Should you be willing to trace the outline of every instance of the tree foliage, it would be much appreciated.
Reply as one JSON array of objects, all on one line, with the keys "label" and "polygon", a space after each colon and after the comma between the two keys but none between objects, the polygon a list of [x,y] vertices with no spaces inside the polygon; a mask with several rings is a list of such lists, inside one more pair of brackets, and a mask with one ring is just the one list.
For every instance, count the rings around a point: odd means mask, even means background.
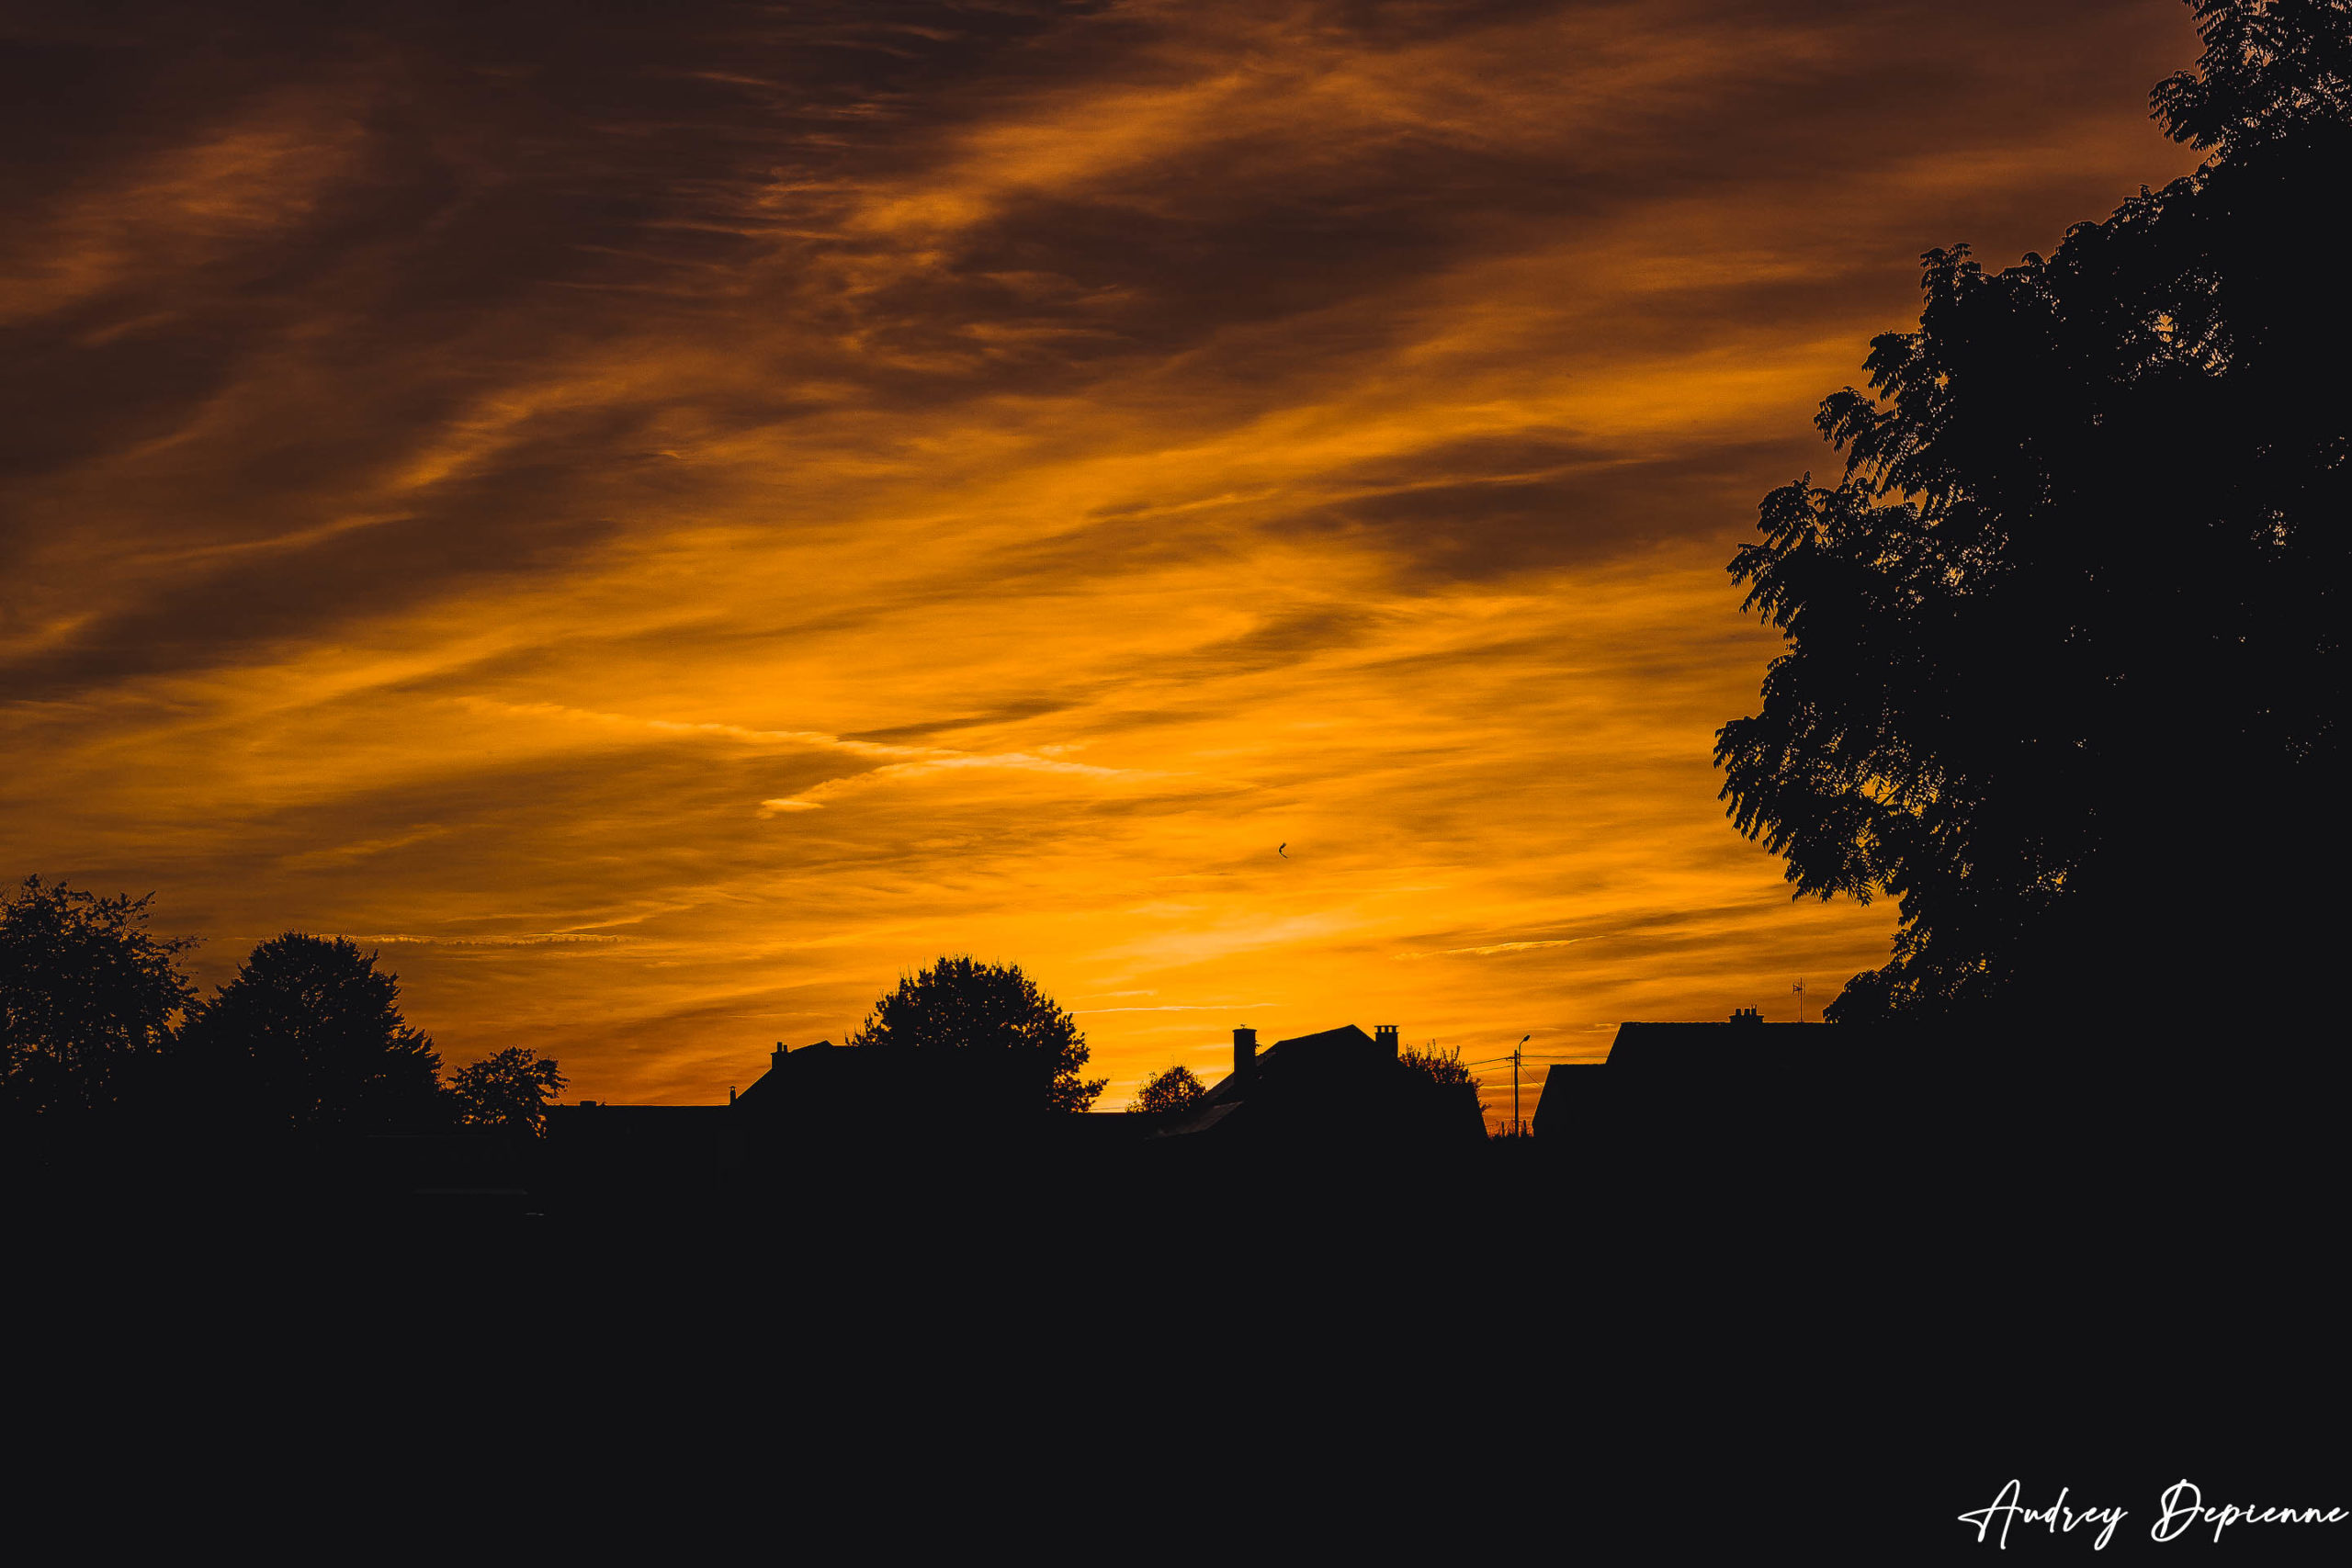
[{"label": "tree foliage", "polygon": [[1179,1064],[1151,1076],[1142,1085],[1129,1109],[1136,1113],[1148,1115],[1166,1115],[1181,1111],[1190,1107],[1206,1092],[1205,1086],[1187,1066]]},{"label": "tree foliage", "polygon": [[2178,72],[2157,85],[2153,94],[2155,113],[2174,140],[2230,157],[2259,143],[2307,141],[2352,118],[2352,29],[2346,27],[2346,0],[2191,0],[2205,48],[2198,70]]},{"label": "tree foliage", "polygon": [[191,1009],[183,1032],[186,1065],[211,1092],[263,1126],[296,1132],[361,1134],[426,1129],[446,1122],[447,1109],[437,1076],[439,1062],[428,1038],[408,1026],[398,1010],[396,976],[376,970],[378,956],[345,940],[289,932],[259,944],[233,979]]},{"label": "tree foliage", "polygon": [[167,1048],[173,1019],[194,997],[194,988],[175,965],[176,956],[196,944],[193,938],[158,938],[145,929],[153,896],[103,897],[29,875],[0,907],[0,1101],[11,1113],[51,1118],[99,1110],[118,1102],[130,1084]]},{"label": "tree foliage", "polygon": [[1919,330],[1877,337],[1866,362],[1870,384],[1825,400],[1815,423],[1846,460],[1834,488],[1800,479],[1764,499],[1759,532],[1729,569],[1788,647],[1766,675],[1760,713],[1724,726],[1715,750],[1735,824],[1782,857],[1799,896],[1892,894],[1902,915],[1890,964],[1850,982],[1831,1018],[1961,1017],[2022,1001],[2044,1015],[2105,1011],[2127,992],[2180,1008],[2183,953],[2275,1003],[2324,971],[2326,929],[2276,919],[2346,866],[2333,782],[2343,759],[2343,590],[2352,487],[2352,424],[2339,387],[2352,359],[2337,297],[2341,251],[2332,237],[2352,145],[2352,5],[2344,0],[2197,0],[2204,59],[2154,89],[2155,114],[2170,134],[2214,154],[2196,174],[2070,231],[2053,256],[1987,274],[1961,244],[1927,253]]},{"label": "tree foliage", "polygon": [[507,1131],[536,1136],[543,1133],[547,1110],[560,1096],[567,1082],[554,1059],[536,1056],[526,1049],[517,1047],[501,1051],[483,1060],[455,1070],[448,1089],[460,1126]]},{"label": "tree foliage", "polygon": [[1458,1047],[1442,1053],[1434,1045],[1428,1047],[1403,1047],[1396,1057],[1400,1066],[1439,1086],[1466,1086],[1475,1091],[1482,1082],[1461,1061]]},{"label": "tree foliage", "polygon": [[1090,1108],[1108,1081],[1079,1076],[1091,1055],[1070,1015],[1059,1009],[1018,966],[984,964],[964,955],[942,957],[933,965],[901,980],[896,991],[880,998],[865,1023],[846,1043],[851,1045],[886,1050],[967,1051],[1001,1053],[1008,1070],[1026,1081],[1041,1103],[1057,1112],[1079,1112]]}]

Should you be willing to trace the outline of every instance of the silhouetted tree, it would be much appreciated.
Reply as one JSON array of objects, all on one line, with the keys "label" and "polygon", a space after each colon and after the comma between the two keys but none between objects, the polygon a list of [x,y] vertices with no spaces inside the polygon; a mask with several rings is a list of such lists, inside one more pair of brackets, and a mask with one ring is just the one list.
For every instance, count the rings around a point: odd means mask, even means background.
[{"label": "silhouetted tree", "polygon": [[2291,915],[2318,888],[2332,908],[2347,865],[2337,784],[2344,755],[2344,592],[2352,498],[2352,424],[2340,385],[2351,363],[2334,233],[2352,159],[2352,5],[2344,0],[2195,0],[2206,48],[2199,67],[2155,88],[2155,114],[2171,135],[2213,154],[2196,174],[2070,231],[2056,253],[1989,276],[1960,246],[1927,253],[1920,328],[1873,340],[1868,393],[1849,387],[1822,403],[1816,424],[1846,454],[1844,481],[1827,490],[1804,478],[1764,499],[1758,542],[1741,550],[1730,569],[1788,646],[1764,680],[1762,712],[1723,727],[1715,751],[1736,825],[1783,857],[1799,896],[1893,894],[1902,915],[1890,964],[1849,982],[1832,1020],[1986,1017],[2087,1023],[2124,1004],[2208,1025],[2231,1013],[2308,1014],[2330,969],[2335,921]]},{"label": "silhouetted tree", "polygon": [[1483,1082],[1461,1061],[1459,1048],[1441,1052],[1434,1045],[1428,1047],[1404,1047],[1398,1052],[1397,1064],[1408,1073],[1431,1086],[1430,1091],[1441,1099],[1463,1102],[1483,1119],[1486,1108],[1478,1094]]},{"label": "silhouetted tree", "polygon": [[1186,1066],[1180,1063],[1148,1077],[1141,1087],[1129,1109],[1137,1114],[1155,1115],[1173,1113],[1188,1108],[1205,1093],[1205,1085]]},{"label": "silhouetted tree", "polygon": [[455,1070],[449,1089],[458,1123],[468,1127],[502,1129],[536,1136],[543,1132],[547,1109],[560,1094],[567,1082],[554,1059],[538,1057],[518,1046]]},{"label": "silhouetted tree", "polygon": [[145,930],[152,897],[100,897],[29,875],[0,907],[0,1102],[10,1114],[53,1118],[110,1107],[168,1046],[172,1019],[194,997],[194,988],[175,966],[175,956],[196,944],[193,938],[158,938]]},{"label": "silhouetted tree", "polygon": [[1443,1053],[1432,1047],[1404,1047],[1398,1052],[1397,1060],[1400,1066],[1439,1086],[1467,1086],[1475,1092],[1481,1081],[1461,1062],[1458,1047]]},{"label": "silhouetted tree", "polygon": [[1105,1078],[1081,1079],[1080,1072],[1091,1055],[1073,1021],[1015,965],[981,964],[967,955],[944,957],[932,966],[902,980],[894,993],[882,997],[865,1024],[847,1040],[850,1045],[885,1050],[949,1050],[1001,1053],[1009,1071],[1033,1086],[1039,1103],[1056,1111],[1078,1112],[1090,1107],[1108,1082]]},{"label": "silhouetted tree", "polygon": [[182,1032],[184,1063],[212,1094],[263,1126],[299,1132],[356,1134],[419,1130],[447,1124],[449,1111],[437,1078],[438,1060],[428,1038],[407,1025],[397,1008],[397,976],[376,970],[377,953],[363,953],[349,941],[289,932],[259,944],[235,977],[213,998],[192,1006]]}]

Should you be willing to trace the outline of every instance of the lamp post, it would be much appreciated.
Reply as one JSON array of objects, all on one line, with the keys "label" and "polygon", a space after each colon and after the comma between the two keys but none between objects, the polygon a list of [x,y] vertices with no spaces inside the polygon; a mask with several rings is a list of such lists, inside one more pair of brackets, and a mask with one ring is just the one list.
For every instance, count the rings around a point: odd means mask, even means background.
[{"label": "lamp post", "polygon": [[1521,1115],[1521,1067],[1524,1044],[1532,1038],[1532,1034],[1523,1034],[1521,1042],[1515,1046],[1511,1055],[1513,1066],[1513,1136],[1525,1136],[1525,1129]]}]

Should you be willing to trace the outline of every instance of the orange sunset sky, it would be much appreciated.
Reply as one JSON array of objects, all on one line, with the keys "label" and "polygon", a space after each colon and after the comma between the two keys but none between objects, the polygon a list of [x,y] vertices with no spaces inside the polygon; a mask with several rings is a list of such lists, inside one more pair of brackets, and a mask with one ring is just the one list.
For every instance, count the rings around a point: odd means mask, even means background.
[{"label": "orange sunset sky", "polygon": [[1724,571],[1770,487],[1836,466],[1809,421],[1880,333],[1916,321],[1918,252],[1963,239],[1998,265],[2194,165],[2147,120],[2147,89],[2198,51],[2177,3],[1171,4],[324,4],[6,6],[0,450],[0,873],[157,896],[155,928],[203,936],[192,970],[208,989],[282,930],[350,935],[400,975],[404,1010],[452,1066],[519,1043],[559,1057],[576,1098],[707,1103],[758,1076],[772,1043],[841,1037],[904,972],[950,951],[1022,964],[1086,1031],[1111,1110],[1170,1062],[1221,1075],[1235,1023],[1273,1039],[1351,1021],[1491,1057],[1528,1032],[1544,1056],[1597,1055],[1620,1020],[1796,1015],[1885,955],[1892,908],[1792,901],[1778,862],[1728,825],[1710,755],[1715,727],[1750,710],[1775,641]]}]

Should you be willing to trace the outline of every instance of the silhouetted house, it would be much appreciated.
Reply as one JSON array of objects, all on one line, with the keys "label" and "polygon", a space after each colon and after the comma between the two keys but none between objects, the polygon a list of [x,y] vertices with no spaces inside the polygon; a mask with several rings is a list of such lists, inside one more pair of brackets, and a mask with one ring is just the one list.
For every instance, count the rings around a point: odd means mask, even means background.
[{"label": "silhouetted house", "polygon": [[1379,1025],[1373,1035],[1350,1025],[1259,1047],[1255,1029],[1235,1029],[1233,1073],[1156,1132],[1152,1141],[1270,1149],[1345,1143],[1476,1145],[1486,1133],[1474,1090],[1465,1085],[1440,1086],[1401,1063],[1397,1026]]},{"label": "silhouetted house", "polygon": [[955,1193],[959,1175],[1046,1168],[1145,1148],[1317,1150],[1338,1146],[1478,1145],[1485,1131],[1473,1089],[1439,1085],[1400,1062],[1397,1029],[1385,1025],[1371,1036],[1351,1025],[1258,1049],[1254,1030],[1236,1030],[1236,1072],[1171,1121],[1114,1113],[1070,1116],[1050,1111],[1032,1063],[1006,1051],[815,1044],[774,1050],[767,1072],[720,1107],[578,1106],[551,1108],[546,1142],[560,1204],[593,1213],[667,1213],[725,1200],[763,1203],[781,1194],[869,1198],[878,1191]]},{"label": "silhouetted house", "polygon": [[828,1110],[838,1115],[849,1112],[861,1089],[860,1070],[867,1065],[854,1048],[837,1047],[831,1041],[821,1041],[794,1050],[779,1042],[772,1053],[770,1068],[739,1094],[730,1091],[729,1109],[739,1120],[781,1129]]},{"label": "silhouetted house", "polygon": [[1586,1066],[1554,1066],[1547,1074],[1532,1121],[1537,1136],[1561,1135],[1584,1120],[1593,1099],[1613,1091],[1627,1071],[1637,1083],[1674,1083],[1679,1090],[1727,1089],[1756,1081],[1758,1075],[1777,1075],[1793,1062],[1800,1047],[1813,1050],[1825,1036],[1822,1025],[1767,1024],[1756,1009],[1740,1009],[1724,1022],[1622,1022],[1602,1065],[1621,1072],[1597,1078]]},{"label": "silhouetted house", "polygon": [[1132,1144],[1150,1129],[1129,1117],[1067,1117],[1049,1111],[1033,1063],[1005,1050],[841,1046],[824,1040],[795,1050],[777,1044],[766,1072],[723,1105],[685,1107],[582,1105],[551,1108],[547,1125],[548,1165],[568,1202],[598,1212],[671,1209],[684,1203],[805,1190],[810,1180],[840,1190],[888,1175],[910,1179],[998,1157],[1111,1142]]},{"label": "silhouetted house", "polygon": [[729,1109],[747,1136],[775,1149],[799,1145],[832,1145],[879,1138],[987,1142],[1015,1134],[1049,1118],[1041,1084],[1020,1057],[1002,1050],[839,1045],[822,1041],[795,1050],[777,1045],[769,1070],[735,1098]]}]

